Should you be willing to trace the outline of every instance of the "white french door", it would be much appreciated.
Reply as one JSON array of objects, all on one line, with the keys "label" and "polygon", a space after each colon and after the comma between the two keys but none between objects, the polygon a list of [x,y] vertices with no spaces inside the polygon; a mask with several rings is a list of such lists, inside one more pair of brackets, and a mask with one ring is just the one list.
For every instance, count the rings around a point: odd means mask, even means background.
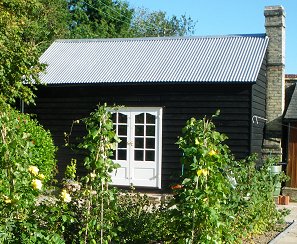
[{"label": "white french door", "polygon": [[161,188],[161,150],[162,108],[140,108],[128,107],[113,112],[113,121],[117,134],[121,141],[118,145],[114,153],[114,161],[120,165],[120,167],[112,173],[112,183],[115,185],[127,186],[131,185],[135,186],[154,187]]}]

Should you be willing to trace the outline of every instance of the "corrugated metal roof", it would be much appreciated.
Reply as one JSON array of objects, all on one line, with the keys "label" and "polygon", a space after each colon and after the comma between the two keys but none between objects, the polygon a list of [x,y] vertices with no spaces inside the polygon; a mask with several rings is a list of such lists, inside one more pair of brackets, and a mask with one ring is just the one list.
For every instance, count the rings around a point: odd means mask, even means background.
[{"label": "corrugated metal roof", "polygon": [[253,35],[238,35],[195,37],[147,38],[121,39],[92,39],[58,40],[53,43],[40,58],[41,62],[48,64],[47,70],[46,74],[41,74],[41,80],[46,83],[51,84],[94,83],[142,82],[255,82],[257,78],[266,50],[268,43],[268,38],[263,34],[255,34]]},{"label": "corrugated metal roof", "polygon": [[295,87],[290,101],[289,104],[288,108],[284,117],[285,120],[297,120],[297,87],[295,83]]}]

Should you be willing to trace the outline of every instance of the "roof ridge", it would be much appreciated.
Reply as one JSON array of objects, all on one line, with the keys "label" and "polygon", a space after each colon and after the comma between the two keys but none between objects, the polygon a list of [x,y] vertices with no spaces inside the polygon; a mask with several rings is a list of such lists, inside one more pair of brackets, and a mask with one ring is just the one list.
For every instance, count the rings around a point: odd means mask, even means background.
[{"label": "roof ridge", "polygon": [[236,34],[220,35],[216,35],[196,36],[184,36],[180,37],[180,36],[159,37],[147,37],[127,38],[97,38],[87,39],[89,38],[83,39],[58,39],[54,41],[56,42],[110,42],[131,41],[151,41],[172,40],[176,40],[197,39],[211,39],[234,38],[243,37],[241,38],[248,37],[252,37],[265,38],[267,34],[263,33],[256,33],[254,34]]}]

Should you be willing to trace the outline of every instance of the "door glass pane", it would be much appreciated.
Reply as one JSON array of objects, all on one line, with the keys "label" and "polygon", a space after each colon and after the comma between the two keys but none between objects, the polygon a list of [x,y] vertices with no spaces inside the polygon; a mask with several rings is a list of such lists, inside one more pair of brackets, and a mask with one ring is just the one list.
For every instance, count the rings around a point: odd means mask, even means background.
[{"label": "door glass pane", "polygon": [[149,124],[155,124],[155,116],[148,113],[146,113],[146,123]]},{"label": "door glass pane", "polygon": [[144,148],[144,138],[135,138],[135,148]]},{"label": "door glass pane", "polygon": [[127,148],[127,138],[125,137],[121,137],[119,138],[121,141],[122,142],[118,143],[118,148]]},{"label": "door glass pane", "polygon": [[116,159],[121,160],[126,160],[127,158],[127,153],[125,149],[119,149],[118,152],[118,158]]},{"label": "door glass pane", "polygon": [[125,125],[118,125],[118,135],[127,135],[127,126]]},{"label": "door glass pane", "polygon": [[143,136],[144,134],[144,125],[135,125],[135,136]]},{"label": "door glass pane", "polygon": [[154,161],[155,159],[155,151],[148,151],[148,149],[145,153],[145,160],[148,161]]},{"label": "door glass pane", "polygon": [[137,161],[143,161],[144,157],[144,150],[135,150],[134,153],[134,159]]},{"label": "door glass pane", "polygon": [[127,123],[127,115],[120,113],[118,113],[118,123]]},{"label": "door glass pane", "polygon": [[153,149],[155,149],[155,138],[146,138],[146,148]]},{"label": "door glass pane", "polygon": [[135,123],[140,124],[144,124],[144,113],[140,114],[135,116]]},{"label": "door glass pane", "polygon": [[155,126],[148,125],[147,127],[146,125],[146,136],[155,136]]},{"label": "door glass pane", "polygon": [[111,116],[111,118],[114,124],[115,123],[117,122],[116,117],[117,119],[117,113],[113,113]]}]

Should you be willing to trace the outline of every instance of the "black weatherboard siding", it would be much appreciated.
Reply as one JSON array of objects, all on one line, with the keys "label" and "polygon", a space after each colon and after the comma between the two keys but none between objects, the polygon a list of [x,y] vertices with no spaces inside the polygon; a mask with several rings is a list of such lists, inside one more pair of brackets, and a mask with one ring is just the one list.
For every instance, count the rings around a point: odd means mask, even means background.
[{"label": "black weatherboard siding", "polygon": [[[261,149],[263,144],[264,130],[266,115],[266,86],[267,82],[266,73],[266,68],[267,54],[264,59],[259,73],[258,76],[256,84],[253,85],[252,90],[252,108],[251,106],[252,111],[251,113],[252,117],[252,121],[251,128],[252,126],[251,149],[251,153],[256,153],[260,155],[261,155]],[[254,117],[252,116],[258,116],[258,118]]]},{"label": "black weatherboard siding", "polygon": [[[256,85],[241,83],[218,83],[198,84],[192,83],[174,84],[170,83],[164,84],[149,83],[135,84],[128,83],[119,85],[113,84],[100,84],[92,85],[84,84],[78,85],[41,87],[38,92],[35,107],[27,108],[26,112],[34,113],[42,125],[51,131],[56,145],[59,147],[58,156],[60,171],[64,171],[65,165],[74,156],[69,149],[63,147],[64,143],[64,132],[69,132],[73,120],[80,119],[87,116],[95,109],[97,104],[106,102],[110,105],[117,104],[132,107],[163,107],[162,136],[162,189],[166,189],[171,183],[176,181],[181,173],[180,152],[176,144],[177,137],[181,135],[181,131],[187,120],[193,117],[199,119],[206,115],[210,116],[220,109],[221,114],[215,123],[219,131],[225,133],[229,137],[227,143],[237,158],[243,158],[251,153],[251,143],[253,151],[260,151],[261,146],[258,139],[261,131],[251,126],[251,119],[252,113],[263,113],[265,107],[254,104],[262,104],[265,99],[253,98],[253,94],[257,93],[260,88],[251,88]],[[84,135],[84,127],[80,125],[74,128],[72,138]],[[82,165],[82,160],[79,156],[79,164]],[[252,128],[254,134],[250,133]]]}]

